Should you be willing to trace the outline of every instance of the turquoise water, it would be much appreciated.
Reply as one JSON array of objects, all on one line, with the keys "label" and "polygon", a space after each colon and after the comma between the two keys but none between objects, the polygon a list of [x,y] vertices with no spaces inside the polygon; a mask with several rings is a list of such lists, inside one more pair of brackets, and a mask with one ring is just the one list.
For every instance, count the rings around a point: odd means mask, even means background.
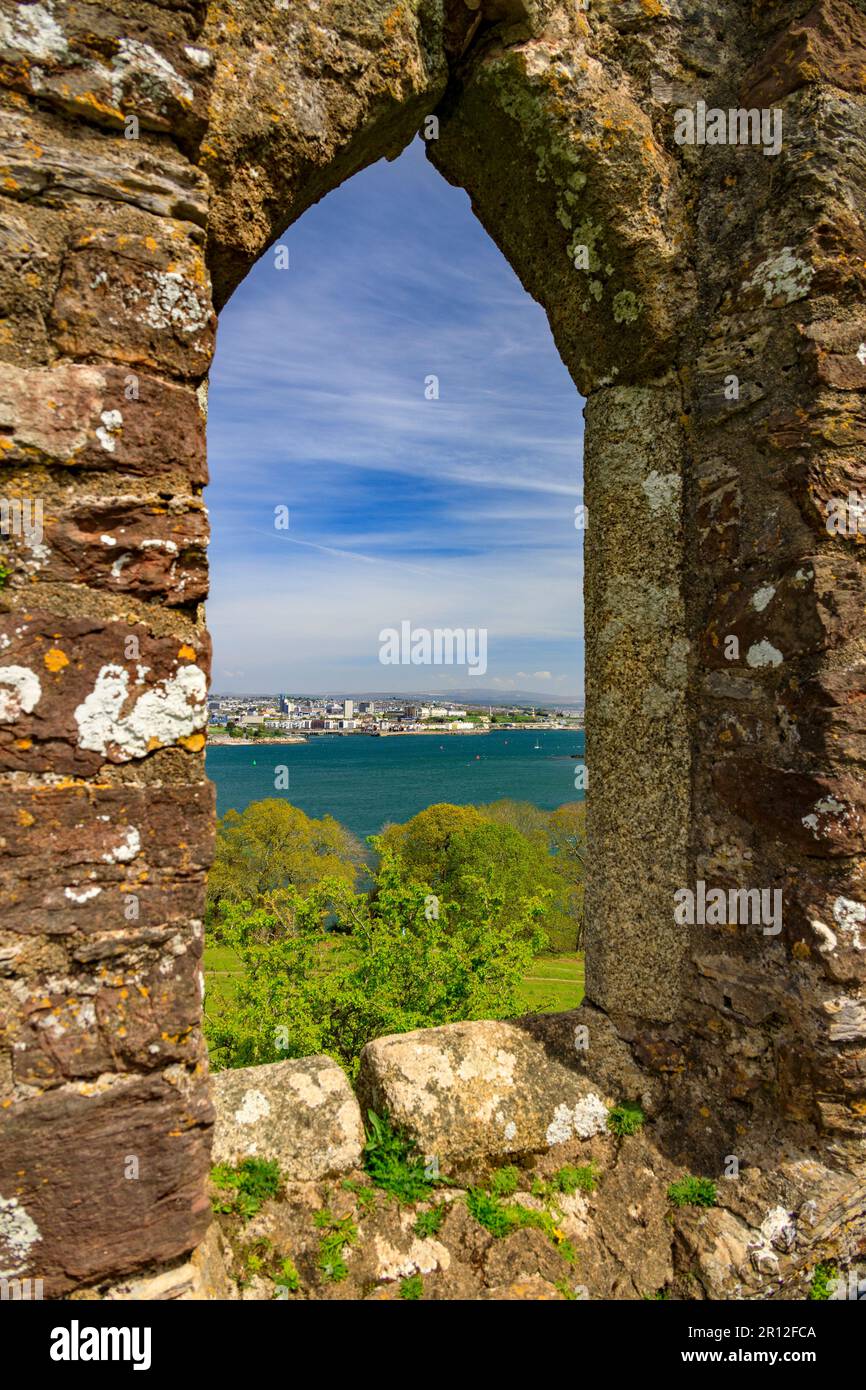
[{"label": "turquoise water", "polygon": [[[256,747],[213,746],[207,750],[207,774],[216,785],[218,815],[232,808],[242,811],[250,802],[280,795],[317,819],[328,812],[360,838],[377,832],[388,822],[403,822],[432,803],[476,804],[504,798],[528,801],[549,811],[566,802],[583,799],[584,792],[573,789],[577,763],[571,755],[584,753],[583,731],[502,731],[479,735],[402,735],[389,738],[318,736],[303,744]],[[275,790],[276,768],[288,767],[288,790]]]}]

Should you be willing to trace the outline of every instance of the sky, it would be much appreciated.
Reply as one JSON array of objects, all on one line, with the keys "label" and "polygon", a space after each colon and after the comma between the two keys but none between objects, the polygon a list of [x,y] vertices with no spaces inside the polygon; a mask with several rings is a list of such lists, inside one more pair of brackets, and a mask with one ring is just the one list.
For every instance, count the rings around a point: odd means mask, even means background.
[{"label": "sky", "polygon": [[[288,693],[439,692],[471,688],[533,692],[550,699],[583,697],[582,532],[575,528],[575,508],[582,499],[583,403],[559,358],[545,317],[472,213],[467,195],[440,178],[417,140],[393,163],[382,161],[345,183],[302,216],[258,262],[221,313],[209,393],[208,439],[211,482],[206,495],[213,531],[208,619],[214,642],[213,688],[216,693]],[[451,665],[382,664],[383,631],[410,628],[486,630],[486,671]]]}]

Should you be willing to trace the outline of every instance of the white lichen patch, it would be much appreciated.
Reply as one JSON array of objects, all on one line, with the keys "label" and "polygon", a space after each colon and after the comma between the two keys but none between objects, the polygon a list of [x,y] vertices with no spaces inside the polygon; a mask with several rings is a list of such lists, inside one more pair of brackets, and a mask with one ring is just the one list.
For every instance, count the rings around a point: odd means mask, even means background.
[{"label": "white lichen patch", "polygon": [[95,432],[102,448],[111,453],[115,452],[116,439],[122,429],[123,423],[123,417],[121,411],[116,410],[106,410],[101,412],[101,424]]},{"label": "white lichen patch", "polygon": [[377,1280],[393,1281],[417,1274],[430,1274],[439,1269],[446,1270],[450,1267],[451,1259],[449,1251],[438,1240],[414,1237],[408,1250],[402,1251],[378,1234],[374,1238]]},{"label": "white lichen patch", "polygon": [[758,589],[753,595],[751,600],[751,604],[754,609],[759,612],[765,611],[764,610],[775,595],[776,591],[775,586],[771,585],[766,585]]},{"label": "white lichen patch", "polygon": [[767,1213],[756,1235],[749,1243],[752,1262],[761,1273],[775,1273],[778,1269],[778,1258],[775,1251],[787,1253],[794,1247],[797,1234],[795,1217],[782,1206],[777,1206]]},{"label": "white lichen patch", "polygon": [[866,949],[866,945],[861,939],[861,929],[866,921],[866,905],[857,902],[840,896],[836,898],[833,907],[833,915],[839,930],[851,937],[850,944],[858,951]]},{"label": "white lichen patch", "polygon": [[100,894],[102,890],[100,886],[94,886],[84,889],[66,887],[64,891],[66,898],[76,903],[81,904],[88,902]]},{"label": "white lichen patch", "polygon": [[121,844],[102,856],[104,862],[113,863],[118,862],[123,863],[132,861],[140,852],[141,844],[139,831],[134,827],[128,827]]},{"label": "white lichen patch", "polygon": [[120,102],[126,82],[130,79],[144,81],[142,85],[152,87],[155,83],[173,96],[185,102],[192,102],[194,94],[193,88],[175,69],[170,62],[154,48],[137,40],[121,37],[112,65],[113,71],[110,78],[115,102]]},{"label": "white lichen patch", "polygon": [[336,1089],[341,1089],[340,1078],[328,1071],[321,1071],[315,1077],[303,1069],[288,1075],[287,1083],[306,1106],[316,1108],[326,1103],[329,1095]]},{"label": "white lichen patch", "polygon": [[813,919],[810,923],[818,938],[818,950],[823,955],[832,954],[837,948],[837,938],[830,928],[817,919]]},{"label": "white lichen patch", "polygon": [[199,47],[184,45],[184,52],[190,61],[194,63],[198,68],[205,69],[210,67],[213,61],[211,53],[207,50]]},{"label": "white lichen patch", "polygon": [[6,1198],[0,1196],[0,1260],[3,1264],[0,1268],[0,1277],[14,1276],[22,1271],[26,1265],[33,1246],[42,1239],[41,1235],[35,1222],[16,1197]]},{"label": "white lichen patch", "polygon": [[682,479],[678,473],[660,474],[654,469],[641,483],[651,511],[656,516],[672,510],[678,505],[682,488]]},{"label": "white lichen patch", "polygon": [[546,1140],[549,1145],[563,1143],[573,1138],[585,1140],[605,1131],[607,1127],[608,1108],[597,1093],[591,1092],[582,1098],[572,1107],[564,1103],[557,1106],[552,1120],[547,1129]]},{"label": "white lichen patch", "polygon": [[191,334],[202,331],[208,324],[208,312],[195,291],[186,281],[180,271],[148,271],[148,277],[152,283],[150,298],[142,316],[151,327],[161,330],[171,328],[186,334]]},{"label": "white lichen patch", "polygon": [[171,540],[154,538],[145,540],[141,542],[141,549],[163,549],[170,554],[177,554],[178,550],[177,544]]},{"label": "white lichen patch", "polygon": [[12,15],[0,14],[0,48],[19,50],[32,58],[42,61],[63,57],[67,51],[67,42],[61,27],[55,20],[50,8],[41,4],[19,5]]},{"label": "white lichen patch", "polygon": [[0,722],[7,723],[15,722],[22,714],[32,714],[42,695],[40,679],[32,669],[17,665],[0,667]]},{"label": "white lichen patch", "polygon": [[207,717],[205,704],[207,684],[204,672],[196,665],[181,666],[176,673],[139,696],[129,713],[122,713],[129,694],[129,674],[123,667],[112,664],[101,668],[94,689],[76,709],[74,715],[79,730],[78,743],[80,748],[107,754],[110,748],[126,759],[140,757],[155,747],[171,745],[203,728]]},{"label": "white lichen patch", "polygon": [[777,666],[783,662],[783,655],[764,638],[760,643],[753,644],[749,649],[746,656],[747,664],[754,669],[768,666]]},{"label": "white lichen patch", "polygon": [[769,258],[758,265],[744,285],[743,290],[759,289],[763,292],[765,304],[770,304],[781,296],[786,305],[805,296],[815,272],[809,264],[795,256],[791,247],[785,247],[776,255]]},{"label": "white lichen patch", "polygon": [[234,1119],[237,1124],[245,1126],[255,1124],[264,1119],[270,1114],[271,1108],[267,1098],[260,1090],[250,1089],[244,1093],[241,1104],[234,1113]]}]

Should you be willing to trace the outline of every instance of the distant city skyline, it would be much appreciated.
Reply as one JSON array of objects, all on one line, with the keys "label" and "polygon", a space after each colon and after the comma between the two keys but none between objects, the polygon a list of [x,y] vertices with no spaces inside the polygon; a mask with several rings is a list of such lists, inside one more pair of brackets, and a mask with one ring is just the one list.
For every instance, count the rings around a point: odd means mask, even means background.
[{"label": "distant city skyline", "polygon": [[212,593],[207,612],[214,641],[213,687],[225,694],[298,688],[323,691],[394,688],[394,694],[449,698],[473,684],[465,667],[381,664],[379,633],[408,621],[421,627],[485,629],[488,661],[479,683],[497,695],[576,700],[583,694],[582,533],[574,527],[574,509],[582,500],[582,403],[556,352],[545,317],[471,213],[467,196],[440,179],[417,141],[396,161],[367,169],[308,211],[259,262],[221,314],[209,406]]}]

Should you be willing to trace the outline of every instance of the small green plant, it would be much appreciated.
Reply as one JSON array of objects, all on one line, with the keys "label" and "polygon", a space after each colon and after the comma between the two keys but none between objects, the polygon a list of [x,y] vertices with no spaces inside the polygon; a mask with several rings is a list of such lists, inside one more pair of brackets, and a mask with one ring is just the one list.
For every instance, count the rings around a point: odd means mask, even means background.
[{"label": "small green plant", "polygon": [[513,1195],[517,1189],[519,1177],[519,1171],[515,1165],[508,1165],[495,1170],[492,1174],[488,1186],[490,1192],[495,1196],[504,1197]]},{"label": "small green plant", "polygon": [[4,561],[0,560],[0,591],[5,587],[7,582],[12,573],[12,569],[6,565]]},{"label": "small green plant", "polygon": [[564,1299],[568,1301],[578,1301],[578,1295],[572,1286],[568,1283],[566,1279],[562,1279],[555,1283],[555,1287]]},{"label": "small green plant", "polygon": [[267,1199],[276,1195],[282,1182],[279,1166],[276,1161],[251,1158],[244,1159],[236,1168],[223,1163],[214,1166],[211,1171],[211,1180],[221,1193],[212,1199],[212,1207],[215,1212],[237,1215],[246,1220],[256,1214]]},{"label": "small green plant", "polygon": [[347,1246],[353,1245],[358,1237],[358,1230],[350,1216],[337,1220],[326,1206],[314,1214],[314,1223],[322,1232],[319,1242],[318,1268],[325,1279],[334,1282],[341,1282],[349,1275],[344,1252]]},{"label": "small green plant", "polygon": [[600,1169],[593,1160],[587,1164],[579,1166],[565,1165],[554,1173],[550,1184],[553,1191],[569,1195],[579,1192],[590,1193],[594,1191],[598,1183]]},{"label": "small green plant", "polygon": [[670,1185],[667,1191],[668,1200],[676,1207],[694,1206],[703,1207],[713,1207],[717,1205],[717,1192],[716,1185],[710,1178],[696,1177],[690,1175]]},{"label": "small green plant", "polygon": [[257,1243],[247,1249],[245,1253],[245,1264],[248,1274],[253,1275],[260,1273],[266,1265],[270,1251],[270,1242],[264,1240],[261,1244]]},{"label": "small green plant", "polygon": [[572,1246],[549,1212],[541,1211],[515,1203],[505,1205],[498,1199],[483,1189],[473,1188],[468,1191],[466,1200],[469,1213],[496,1238],[502,1238],[517,1230],[529,1227],[538,1229],[550,1239],[564,1259],[572,1265],[576,1259],[576,1254]]},{"label": "small green plant", "polygon": [[447,1212],[447,1204],[443,1202],[436,1205],[429,1210],[418,1213],[414,1226],[414,1231],[417,1236],[422,1239],[433,1237],[438,1233]]},{"label": "small green plant", "polygon": [[646,1301],[669,1301],[669,1294],[668,1290],[664,1288],[660,1288],[654,1292],[645,1293],[642,1298]]},{"label": "small green plant", "polygon": [[837,1271],[834,1265],[826,1263],[821,1263],[815,1267],[807,1299],[815,1301],[824,1301],[829,1300],[832,1292],[831,1285],[837,1277]]},{"label": "small green plant", "polygon": [[300,1286],[300,1275],[293,1261],[289,1256],[282,1261],[277,1274],[276,1282],[278,1290],[283,1287],[290,1293],[297,1292]]},{"label": "small green plant", "polygon": [[386,1112],[381,1117],[369,1110],[369,1132],[363,1158],[364,1168],[373,1183],[396,1198],[403,1205],[425,1200],[430,1195],[435,1185],[445,1180],[432,1175],[413,1141],[393,1128]]},{"label": "small green plant", "polygon": [[423,1296],[423,1284],[421,1276],[416,1274],[402,1280],[400,1286],[399,1293],[400,1299],[411,1300],[421,1300]]},{"label": "small green plant", "polygon": [[356,1180],[346,1179],[340,1184],[344,1190],[352,1192],[363,1211],[375,1210],[376,1204],[376,1194],[374,1188],[368,1184]]},{"label": "small green plant", "polygon": [[632,1103],[623,1103],[610,1109],[608,1113],[607,1127],[613,1133],[620,1137],[634,1135],[640,1131],[645,1121],[645,1116],[639,1105]]},{"label": "small green plant", "polygon": [[467,1192],[466,1204],[470,1213],[489,1233],[498,1238],[503,1237],[516,1227],[516,1223],[509,1216],[508,1211],[499,1200],[483,1189],[473,1187]]}]

